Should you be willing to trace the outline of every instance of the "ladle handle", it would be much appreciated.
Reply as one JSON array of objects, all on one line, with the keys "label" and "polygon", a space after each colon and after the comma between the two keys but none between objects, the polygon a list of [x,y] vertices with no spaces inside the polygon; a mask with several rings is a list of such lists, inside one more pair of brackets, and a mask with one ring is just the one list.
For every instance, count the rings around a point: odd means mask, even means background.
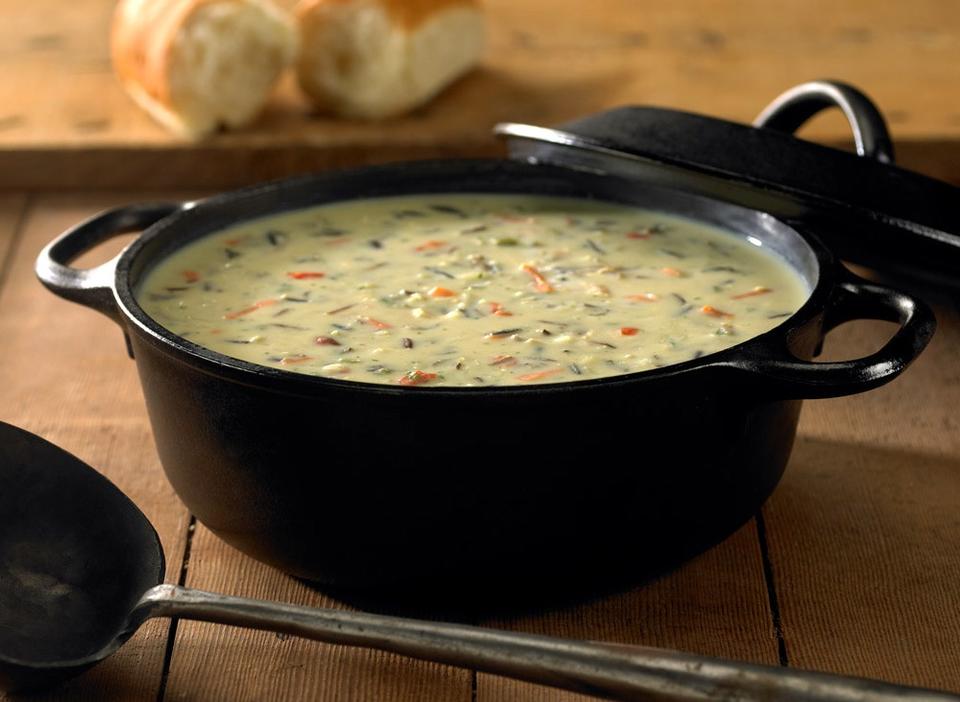
[{"label": "ladle handle", "polygon": [[319,609],[226,596],[162,584],[150,590],[138,604],[139,617],[170,616],[280,632],[331,643],[389,651],[414,658],[462,667],[614,700],[783,700],[791,702],[958,702],[960,696],[861,679],[743,663],[654,648],[620,646],[552,638],[447,623],[423,621],[349,611]]}]

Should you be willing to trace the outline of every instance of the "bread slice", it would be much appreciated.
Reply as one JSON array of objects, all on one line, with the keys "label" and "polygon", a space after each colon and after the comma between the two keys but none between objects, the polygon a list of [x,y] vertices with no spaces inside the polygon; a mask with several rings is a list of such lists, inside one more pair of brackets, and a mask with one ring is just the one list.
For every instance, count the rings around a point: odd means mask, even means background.
[{"label": "bread slice", "polygon": [[221,126],[240,127],[252,121],[262,109],[279,75],[295,58],[298,36],[293,19],[267,0],[121,0],[116,8],[112,31],[112,55],[116,73],[132,98],[158,121],[179,134],[194,139],[203,137]]},{"label": "bread slice", "polygon": [[301,52],[297,65],[299,83],[304,91],[322,111],[350,117],[383,118],[404,113],[426,102],[474,65],[481,57],[484,40],[484,22],[478,0],[301,0],[294,12],[299,23]]}]

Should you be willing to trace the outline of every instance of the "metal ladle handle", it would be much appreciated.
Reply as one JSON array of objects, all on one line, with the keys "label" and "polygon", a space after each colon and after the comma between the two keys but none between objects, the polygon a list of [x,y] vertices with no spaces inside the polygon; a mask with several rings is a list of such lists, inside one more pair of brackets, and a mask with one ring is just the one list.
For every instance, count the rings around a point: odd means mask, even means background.
[{"label": "metal ladle handle", "polygon": [[773,100],[753,122],[753,126],[771,129],[792,134],[809,119],[824,109],[836,106],[843,111],[852,129],[856,151],[859,156],[869,157],[888,164],[894,162],[894,150],[885,120],[876,105],[862,92],[850,85],[838,81],[820,80],[798,85],[786,91]]},{"label": "metal ladle handle", "polygon": [[154,616],[177,617],[272,631],[333,643],[388,651],[418,659],[467,668],[608,699],[621,700],[727,701],[770,700],[803,702],[958,702],[959,696],[869,680],[737,662],[659,649],[567,640],[460,625],[329,609],[319,609],[219,595],[170,585],[158,585],[147,592],[138,605],[134,616],[141,621]]}]

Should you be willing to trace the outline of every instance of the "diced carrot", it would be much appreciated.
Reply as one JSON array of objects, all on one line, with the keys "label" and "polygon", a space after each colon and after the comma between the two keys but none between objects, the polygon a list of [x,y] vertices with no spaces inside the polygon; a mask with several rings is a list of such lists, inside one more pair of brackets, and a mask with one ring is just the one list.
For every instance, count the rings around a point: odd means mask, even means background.
[{"label": "diced carrot", "polygon": [[490,302],[491,309],[491,313],[495,316],[513,316],[513,313],[508,311],[504,309],[500,303],[494,302]]},{"label": "diced carrot", "polygon": [[539,271],[533,266],[529,264],[523,264],[520,269],[530,275],[534,279],[536,290],[547,293],[555,291],[553,287]]},{"label": "diced carrot", "polygon": [[641,302],[654,302],[659,300],[659,298],[656,294],[647,292],[649,293],[633,294],[627,296],[627,299],[634,301]]},{"label": "diced carrot", "polygon": [[514,356],[508,355],[499,355],[494,357],[490,365],[497,366],[512,366],[516,365],[517,361]]},{"label": "diced carrot", "polygon": [[734,315],[730,313],[720,310],[710,305],[706,305],[701,308],[701,312],[714,317],[725,318],[733,317]]},{"label": "diced carrot", "polygon": [[369,324],[373,326],[378,329],[387,329],[392,328],[391,324],[381,321],[371,317],[361,317],[360,321],[365,324]]},{"label": "diced carrot", "polygon": [[398,380],[399,384],[407,386],[421,385],[430,381],[438,377],[436,373],[430,373],[419,370],[414,370],[404,375]]},{"label": "diced carrot", "polygon": [[676,278],[683,277],[683,272],[678,269],[671,267],[664,267],[660,269],[662,273],[667,276]]},{"label": "diced carrot", "polygon": [[440,240],[429,240],[417,246],[413,249],[417,252],[422,252],[431,250],[435,250],[447,246],[447,242]]},{"label": "diced carrot", "polygon": [[290,365],[302,363],[313,359],[311,356],[303,355],[298,355],[294,356],[285,357],[280,361],[281,365]]},{"label": "diced carrot", "polygon": [[635,327],[620,327],[619,333],[624,336],[633,336],[638,333],[639,329]]},{"label": "diced carrot", "polygon": [[314,343],[321,346],[339,346],[342,344],[332,337],[326,336],[317,336]]},{"label": "diced carrot", "polygon": [[738,300],[752,297],[766,294],[773,291],[770,289],[762,286],[758,286],[747,292],[732,296],[731,299]]},{"label": "diced carrot", "polygon": [[530,381],[542,379],[556,374],[562,372],[563,368],[555,368],[546,370],[533,372],[519,376],[516,378],[521,381]]},{"label": "diced carrot", "polygon": [[456,292],[447,288],[439,286],[435,286],[429,290],[429,295],[433,297],[453,297],[457,295]]},{"label": "diced carrot", "polygon": [[198,272],[191,270],[184,270],[182,273],[183,277],[187,283],[194,283],[200,280],[200,275]]},{"label": "diced carrot", "polygon": [[271,306],[277,303],[278,299],[266,299],[255,303],[251,306],[237,311],[228,313],[222,316],[225,319],[232,320],[251,313],[265,307]]},{"label": "diced carrot", "polygon": [[317,271],[297,271],[293,272],[288,272],[287,276],[291,278],[299,280],[304,279],[317,279],[325,277],[325,273]]},{"label": "diced carrot", "polygon": [[645,230],[641,231],[631,231],[626,234],[627,238],[631,239],[635,239],[644,240],[651,238],[652,234],[649,230]]}]

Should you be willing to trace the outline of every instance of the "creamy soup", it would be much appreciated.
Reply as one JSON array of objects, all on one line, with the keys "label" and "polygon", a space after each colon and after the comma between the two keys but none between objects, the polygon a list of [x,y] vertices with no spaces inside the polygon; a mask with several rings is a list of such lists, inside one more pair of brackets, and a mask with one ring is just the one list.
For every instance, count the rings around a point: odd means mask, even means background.
[{"label": "creamy soup", "polygon": [[606,202],[525,195],[457,194],[395,197],[341,202],[254,220],[200,238],[159,263],[143,281],[136,298],[145,311],[161,325],[192,342],[225,355],[269,367],[339,379],[399,385],[476,386],[565,382],[632,373],[695,359],[721,350],[771,329],[800,308],[809,292],[801,278],[781,259],[731,233],[679,217]]}]

